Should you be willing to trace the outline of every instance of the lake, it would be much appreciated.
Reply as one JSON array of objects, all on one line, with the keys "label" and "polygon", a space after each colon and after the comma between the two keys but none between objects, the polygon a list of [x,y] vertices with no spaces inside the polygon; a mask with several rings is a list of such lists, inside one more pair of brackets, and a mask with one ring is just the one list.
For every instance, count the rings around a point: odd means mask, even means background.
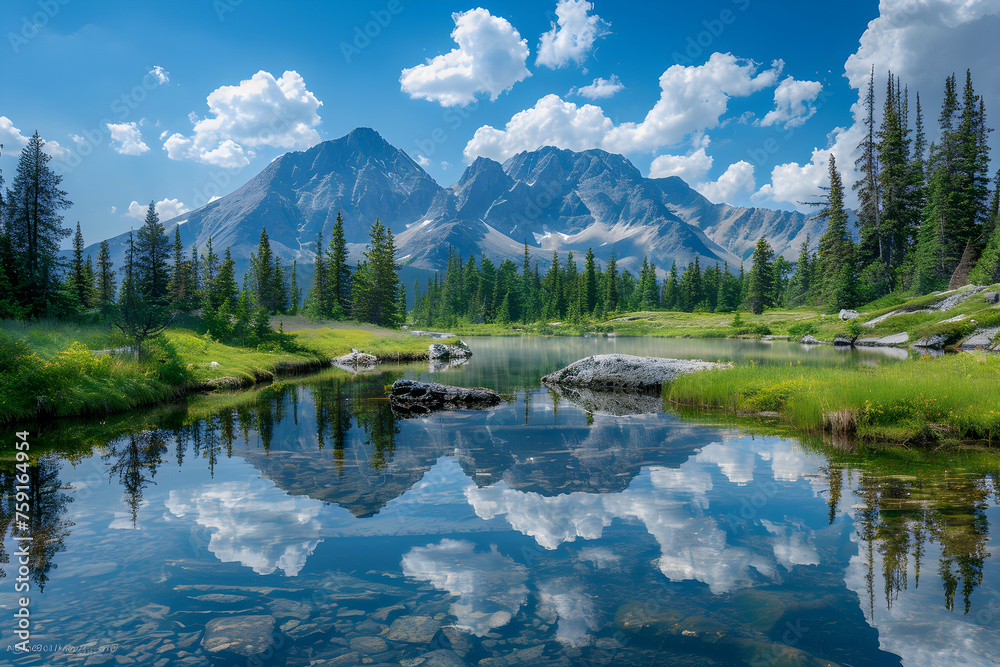
[{"label": "lake", "polygon": [[[877,350],[845,351],[780,342],[531,337],[466,339],[476,354],[464,366],[401,365],[354,377],[337,370],[251,392],[101,421],[68,421],[33,437],[33,449],[60,447],[31,470],[31,643],[42,651],[14,654],[15,566],[3,565],[0,665],[426,665],[992,665],[1000,653],[1000,574],[991,527],[1000,522],[996,476],[983,471],[982,457],[974,453],[866,452],[786,435],[750,435],[706,417],[662,412],[658,397],[643,397],[634,415],[617,402],[564,396],[539,386],[538,377],[593,353],[618,353],[774,364],[907,363]],[[401,377],[494,388],[507,400],[493,410],[445,412],[412,419],[393,415],[384,388]],[[4,561],[15,555],[12,464],[0,464]]]}]

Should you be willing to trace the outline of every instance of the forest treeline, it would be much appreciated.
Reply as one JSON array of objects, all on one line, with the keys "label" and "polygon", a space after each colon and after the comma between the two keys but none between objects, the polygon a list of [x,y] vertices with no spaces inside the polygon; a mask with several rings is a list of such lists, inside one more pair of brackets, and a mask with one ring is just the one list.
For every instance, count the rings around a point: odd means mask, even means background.
[{"label": "forest treeline", "polygon": [[[529,260],[527,243],[521,267],[507,258],[498,265],[484,255],[478,259],[450,251],[446,271],[415,287],[415,306],[409,317],[420,326],[452,326],[459,323],[500,323],[602,319],[613,313],[647,310],[726,312],[806,305],[832,311],[872,302],[890,293],[919,294],[968,283],[989,284],[1000,281],[1000,170],[990,188],[987,120],[984,99],[975,93],[969,71],[961,92],[954,74],[946,79],[937,141],[928,145],[920,97],[916,94],[912,124],[909,90],[890,72],[877,124],[874,69],[864,101],[866,131],[856,160],[857,242],[851,234],[842,178],[832,154],[829,159],[829,181],[816,204],[828,227],[813,247],[807,238],[794,264],[776,255],[766,239],[759,239],[747,268],[703,264],[697,256],[686,266],[672,265],[660,280],[656,266],[645,259],[637,276],[620,269],[613,253],[600,260],[588,249],[581,268],[571,251],[562,260],[557,252],[545,272]],[[407,318],[405,287],[399,282],[392,231],[376,219],[361,263],[351,267],[339,213],[328,245],[317,238],[314,277],[307,291],[299,281],[297,262],[284,266],[272,251],[265,227],[246,274],[238,278],[229,248],[219,251],[210,237],[202,250],[182,246],[178,227],[171,244],[151,202],[143,225],[129,236],[124,262],[115,267],[107,240],[101,243],[96,259],[83,255],[84,241],[78,222],[68,262],[58,249],[71,230],[63,226],[63,211],[71,206],[37,131],[21,152],[12,185],[5,190],[0,172],[0,256],[7,258],[0,273],[0,319],[33,319],[97,311],[137,344],[163,330],[178,314],[198,312],[202,328],[219,341],[252,347],[281,338],[269,325],[272,314],[303,312],[315,320],[349,319],[398,328]]]}]

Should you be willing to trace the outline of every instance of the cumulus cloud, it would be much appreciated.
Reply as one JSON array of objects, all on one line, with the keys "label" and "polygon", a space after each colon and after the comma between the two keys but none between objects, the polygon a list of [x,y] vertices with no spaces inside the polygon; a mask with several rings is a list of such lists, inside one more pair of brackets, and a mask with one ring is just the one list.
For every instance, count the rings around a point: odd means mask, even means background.
[{"label": "cumulus cloud", "polygon": [[559,0],[555,11],[558,22],[551,24],[551,30],[542,35],[537,50],[536,65],[548,67],[554,69],[564,66],[572,61],[581,64],[590,52],[596,39],[607,32],[608,24],[596,15],[589,15],[594,6],[586,0]]},{"label": "cumulus cloud", "polygon": [[444,539],[438,543],[412,549],[402,557],[402,568],[404,575],[431,583],[435,587],[460,598],[451,605],[451,613],[457,618],[457,625],[468,629],[478,636],[483,636],[493,629],[507,625],[527,600],[526,567],[495,551],[476,553],[474,543],[461,540]]},{"label": "cumulus cloud", "polygon": [[111,135],[111,147],[120,154],[127,155],[137,156],[148,151],[149,147],[142,141],[141,134],[141,130],[136,122],[125,122],[116,124],[108,123],[106,125]]},{"label": "cumulus cloud", "polygon": [[713,158],[707,154],[706,149],[703,145],[697,150],[687,155],[661,155],[653,160],[650,169],[649,178],[662,178],[677,176],[689,184],[694,183],[707,175],[713,164]]},{"label": "cumulus cloud", "polygon": [[610,98],[618,92],[624,89],[624,86],[616,75],[612,74],[610,79],[606,79],[599,77],[594,79],[592,83],[575,90],[576,95],[590,99],[599,99]]},{"label": "cumulus cloud", "polygon": [[[23,134],[21,130],[14,126],[13,122],[7,116],[0,116],[0,144],[17,149],[24,148],[28,143],[30,137]],[[50,156],[59,160],[65,160],[71,151],[60,145],[57,141],[49,140],[44,143],[42,151]]]},{"label": "cumulus cloud", "polygon": [[851,87],[858,91],[858,102],[852,106],[853,123],[850,127],[834,129],[829,146],[814,150],[808,163],[791,162],[773,167],[770,183],[764,185],[755,196],[756,201],[795,203],[815,198],[820,192],[819,187],[827,182],[826,165],[829,153],[833,153],[844,177],[849,200],[854,198],[850,186],[855,178],[852,168],[857,154],[856,148],[864,133],[861,125],[864,115],[861,99],[866,91],[872,66],[876,73],[876,90],[881,97],[885,88],[887,72],[891,70],[908,88],[912,105],[915,93],[919,92],[926,116],[929,138],[934,141],[937,130],[933,121],[946,77],[958,71],[971,68],[978,95],[982,95],[988,109],[1000,107],[1000,64],[991,50],[982,48],[983,44],[991,44],[1000,28],[1000,4],[994,0],[907,0],[880,4],[880,15],[869,24],[860,39],[859,48],[845,63],[845,72]]},{"label": "cumulus cloud", "polygon": [[492,16],[487,9],[479,8],[451,15],[456,26],[450,35],[459,46],[446,54],[439,55],[423,64],[403,70],[400,77],[401,90],[413,97],[437,102],[446,107],[467,105],[475,100],[477,93],[488,93],[493,100],[522,80],[531,75],[525,64],[529,53],[527,43],[506,19]]},{"label": "cumulus cloud", "polygon": [[428,158],[422,155],[416,155],[416,162],[422,167],[426,169],[432,164],[432,161]]},{"label": "cumulus cloud", "polygon": [[569,581],[565,579],[542,582],[538,587],[538,615],[550,624],[556,624],[556,639],[564,644],[572,646],[585,646],[591,643],[590,631],[599,630],[602,624],[591,598],[579,583]]},{"label": "cumulus cloud", "polygon": [[815,101],[822,89],[822,83],[814,81],[799,81],[789,76],[776,88],[774,94],[775,108],[766,114],[760,124],[765,127],[782,123],[785,129],[800,126],[816,113],[816,107],[810,104]]},{"label": "cumulus cloud", "polygon": [[255,154],[252,149],[261,146],[291,150],[308,148],[320,140],[316,127],[321,122],[317,112],[322,103],[308,90],[302,77],[295,71],[287,71],[277,80],[268,72],[262,70],[235,86],[223,86],[210,93],[207,100],[211,116],[200,120],[192,114],[194,133],[189,137],[176,132],[166,139],[163,146],[172,160],[190,160],[227,168],[244,167]]},{"label": "cumulus cloud", "polygon": [[148,74],[152,75],[156,79],[161,86],[169,82],[169,73],[162,67],[158,65],[153,67]]},{"label": "cumulus cloud", "polygon": [[[155,203],[156,211],[161,221],[167,221],[190,211],[190,208],[178,199],[172,199],[166,198]],[[136,201],[132,201],[125,216],[141,221],[145,220],[146,215],[148,208],[148,204],[141,204]]]},{"label": "cumulus cloud", "polygon": [[755,188],[754,166],[746,161],[740,161],[729,166],[724,174],[714,181],[700,183],[695,187],[699,192],[714,203],[722,203],[731,202],[737,196],[753,193]]},{"label": "cumulus cloud", "polygon": [[464,150],[464,157],[470,162],[479,155],[502,161],[521,151],[532,150],[546,144],[574,150],[599,148],[618,153],[644,152],[680,142],[691,134],[715,127],[727,109],[730,97],[744,97],[776,84],[783,65],[781,61],[774,62],[770,68],[758,73],[758,64],[727,54],[714,53],[706,64],[698,66],[673,65],[660,78],[661,96],[642,122],[628,122],[615,126],[600,107],[588,104],[578,106],[555,95],[543,97],[531,108],[515,114],[502,130],[489,126],[479,128]]}]

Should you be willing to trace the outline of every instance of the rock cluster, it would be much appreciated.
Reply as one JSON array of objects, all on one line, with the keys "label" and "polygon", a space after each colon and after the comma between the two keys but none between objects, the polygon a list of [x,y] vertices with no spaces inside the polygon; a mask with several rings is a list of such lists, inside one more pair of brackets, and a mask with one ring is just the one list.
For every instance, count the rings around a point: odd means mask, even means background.
[{"label": "rock cluster", "polygon": [[462,341],[460,340],[453,345],[447,345],[439,343],[435,343],[428,346],[430,360],[446,360],[465,359],[472,356],[472,350]]},{"label": "rock cluster", "polygon": [[373,355],[361,352],[353,348],[351,353],[331,359],[331,364],[336,367],[353,372],[373,369],[377,364],[379,360]]}]

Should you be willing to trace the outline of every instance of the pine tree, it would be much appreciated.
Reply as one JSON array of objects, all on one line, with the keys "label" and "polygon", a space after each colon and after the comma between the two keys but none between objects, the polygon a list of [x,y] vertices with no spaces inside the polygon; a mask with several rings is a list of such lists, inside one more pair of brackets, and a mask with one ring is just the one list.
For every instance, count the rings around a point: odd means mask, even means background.
[{"label": "pine tree", "polygon": [[619,296],[619,284],[617,265],[614,255],[613,249],[605,273],[604,308],[606,313],[611,313],[617,311]]},{"label": "pine tree", "polygon": [[117,303],[112,307],[113,323],[126,337],[132,341],[138,357],[143,356],[143,343],[166,329],[172,319],[168,309],[163,302],[149,298],[141,291],[141,253],[130,231],[124,268],[125,273]]},{"label": "pine tree", "polygon": [[71,293],[71,297],[75,302],[78,309],[83,310],[87,309],[89,291],[85,273],[85,267],[83,259],[84,240],[79,222],[77,222],[76,229],[73,240],[73,252],[67,284]]},{"label": "pine tree", "polygon": [[807,236],[801,247],[794,274],[790,280],[786,294],[785,302],[788,307],[795,308],[806,304],[811,285],[812,271],[809,249],[810,238]]},{"label": "pine tree", "polygon": [[97,290],[98,304],[103,314],[109,312],[110,306],[114,304],[117,289],[116,280],[116,273],[113,269],[113,263],[110,256],[109,243],[105,239],[100,246],[97,262]]},{"label": "pine tree", "polygon": [[180,225],[175,226],[175,235],[173,247],[173,265],[171,271],[171,277],[168,291],[170,304],[175,307],[182,308],[186,300],[188,290],[187,281],[188,273],[183,254],[183,246],[181,242],[180,231]]},{"label": "pine tree", "polygon": [[332,312],[334,304],[339,305],[340,311],[344,314],[349,313],[352,307],[351,284],[351,270],[348,263],[346,243],[343,227],[342,214],[338,212],[326,258],[327,283],[330,294],[330,308]]},{"label": "pine tree", "polygon": [[92,259],[91,255],[88,254],[83,273],[85,286],[85,308],[90,309],[97,305],[96,278]]},{"label": "pine tree", "polygon": [[186,310],[190,311],[201,307],[201,297],[203,288],[201,278],[199,257],[196,244],[192,244],[190,260],[187,263],[187,306]]},{"label": "pine tree", "polygon": [[466,307],[464,313],[464,317],[470,322],[476,323],[480,321],[482,307],[478,300],[480,277],[480,273],[474,255],[471,254],[465,265],[463,276],[463,291],[466,296]]},{"label": "pine tree", "polygon": [[680,305],[680,292],[678,274],[676,261],[674,261],[663,286],[663,292],[661,298],[661,304],[664,309],[669,310],[677,310]]},{"label": "pine tree", "polygon": [[583,313],[589,316],[593,313],[597,302],[597,272],[595,262],[595,256],[591,248],[588,248],[585,260],[585,267],[582,275],[581,290],[581,309]]},{"label": "pine tree", "polygon": [[253,307],[262,309],[269,314],[275,314],[277,298],[275,287],[275,259],[271,250],[266,230],[263,226],[257,251],[251,257],[249,274],[250,278],[251,295]]},{"label": "pine tree", "polygon": [[742,300],[742,291],[740,278],[731,273],[728,267],[728,263],[725,263],[718,293],[716,311],[719,312],[731,312],[737,310]]},{"label": "pine tree", "polygon": [[882,160],[878,176],[878,185],[881,191],[883,228],[880,240],[881,253],[873,257],[862,254],[857,258],[862,267],[879,259],[884,267],[894,267],[900,264],[916,233],[917,222],[912,213],[913,209],[911,204],[912,168],[909,152],[909,130],[904,123],[907,111],[903,105],[898,82],[890,71],[888,81],[882,123],[878,133],[878,149]]},{"label": "pine tree", "polygon": [[362,322],[367,322],[386,327],[395,328],[401,324],[405,316],[405,312],[400,312],[398,305],[399,281],[395,265],[395,252],[394,241],[391,231],[377,219],[370,231],[370,242],[364,254],[365,259],[355,274],[355,283],[353,293],[353,308],[354,318]]},{"label": "pine tree", "polygon": [[45,143],[36,130],[20,154],[15,176],[4,202],[4,226],[9,242],[16,279],[13,285],[17,300],[31,317],[38,317],[53,309],[58,309],[63,297],[60,279],[61,261],[59,257],[60,240],[71,234],[70,229],[62,227],[63,216],[59,212],[73,205],[59,187],[63,177],[54,173],[48,165],[51,157],[42,150]]},{"label": "pine tree", "polygon": [[313,284],[310,289],[305,305],[305,310],[308,317],[313,320],[321,320],[330,316],[327,307],[329,300],[328,274],[323,253],[322,231],[317,236]]},{"label": "pine tree", "polygon": [[773,287],[774,279],[772,262],[774,254],[773,250],[766,240],[762,236],[757,243],[752,257],[753,265],[750,271],[746,299],[747,304],[753,313],[759,315],[768,307],[773,305]]},{"label": "pine tree", "polygon": [[210,286],[209,302],[212,309],[218,312],[224,305],[232,311],[240,297],[240,293],[235,276],[235,263],[231,256],[230,250],[227,246],[225,253],[225,258],[220,265],[215,279]]},{"label": "pine tree", "polygon": [[290,280],[289,293],[289,299],[290,303],[289,314],[297,316],[301,302],[301,289],[299,286],[297,276],[297,260],[293,260]]},{"label": "pine tree", "polygon": [[881,220],[880,186],[878,180],[879,170],[879,157],[874,114],[875,102],[874,66],[873,64],[863,106],[866,113],[864,122],[865,135],[858,147],[860,154],[855,163],[855,167],[862,174],[853,187],[858,193],[859,206],[856,212],[858,217],[860,237],[859,253],[863,261],[870,261],[884,256],[883,239]]},{"label": "pine tree", "polygon": [[[854,281],[853,270],[854,248],[847,226],[847,216],[844,206],[842,180],[832,153],[829,160],[829,174],[830,182],[826,206],[817,216],[828,221],[827,231],[820,240],[818,246],[818,276],[813,277],[819,281],[819,296],[822,304],[828,309],[837,309],[853,307],[850,296]],[[845,284],[845,276],[849,277]]]},{"label": "pine tree", "polygon": [[648,262],[646,257],[644,257],[643,267],[640,274],[640,299],[639,308],[644,311],[657,309],[659,306],[659,292],[656,277],[656,269],[655,265]]},{"label": "pine tree", "polygon": [[203,258],[202,265],[202,276],[203,288],[206,293],[214,283],[220,267],[220,259],[213,249],[212,237],[210,236],[206,244],[206,253]]},{"label": "pine tree", "polygon": [[157,304],[168,304],[169,272],[167,262],[170,246],[163,227],[155,210],[155,203],[150,202],[144,223],[136,235],[135,250],[135,275],[136,287],[143,298]]}]

